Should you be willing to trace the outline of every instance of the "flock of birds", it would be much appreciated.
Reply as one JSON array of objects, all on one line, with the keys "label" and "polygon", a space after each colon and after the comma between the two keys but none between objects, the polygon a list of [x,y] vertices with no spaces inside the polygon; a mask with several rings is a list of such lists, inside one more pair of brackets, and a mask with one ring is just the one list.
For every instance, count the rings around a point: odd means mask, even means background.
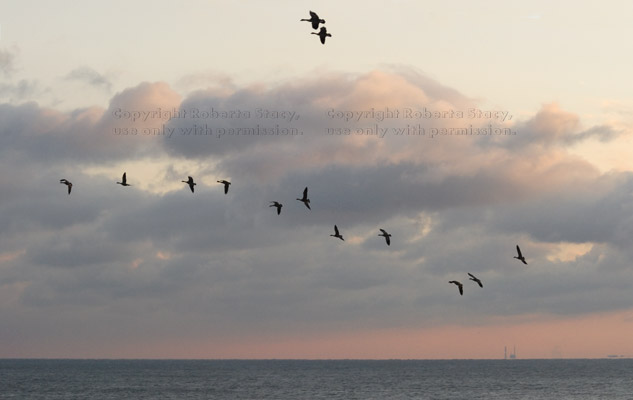
[{"label": "flock of birds", "polygon": [[[295,199],[301,202],[311,211],[310,200],[308,196],[308,187],[305,187],[301,198],[297,198]],[[387,245],[390,246],[391,242],[391,234],[381,228],[379,229],[381,233],[377,235],[384,237]],[[526,259],[522,254],[520,247],[516,244],[517,256],[512,257],[527,265]],[[192,176],[188,176],[188,180],[182,180],[181,182],[186,183],[193,194],[194,192],[194,187],[196,184]],[[330,234],[330,236],[344,241],[344,237],[340,232],[338,226],[334,224],[334,234]],[[277,211],[277,215],[280,215],[283,205],[277,201],[270,201],[270,207],[275,207]],[[224,179],[222,180],[217,180],[217,182],[223,184],[224,190],[224,194],[228,194],[229,187],[232,183]],[[66,179],[60,179],[60,183],[66,185],[68,189],[68,193],[70,196],[73,185],[71,182]],[[456,280],[452,280],[447,283],[454,284],[458,287],[460,295],[463,295],[463,284]],[[469,279],[477,283],[483,289],[483,284],[481,280],[470,273],[468,273]],[[123,186],[133,186],[127,183],[127,179],[126,172],[123,172],[121,182],[115,182]]]},{"label": "flock of birds", "polygon": [[[299,21],[306,21],[310,22],[313,29],[319,29],[319,24],[325,24],[325,19],[320,19],[318,15],[314,11],[309,11],[310,15],[310,19],[302,19]],[[318,32],[311,32],[315,35],[318,35],[322,44],[325,44],[326,37],[333,37],[329,32],[328,34],[326,27],[322,26]]]},{"label": "flock of birds", "polygon": [[[524,256],[523,256],[519,246],[520,245],[516,245],[517,255],[517,256],[512,257],[516,259],[517,259],[523,263],[523,264],[527,265],[527,263]],[[463,295],[463,285],[460,281],[452,280],[448,282],[457,286],[459,291],[460,295]],[[481,280],[470,273],[468,273],[469,277],[469,280],[471,280],[475,282],[482,288],[483,288],[483,284]]]},{"label": "flock of birds", "polygon": [[[309,11],[310,19],[303,19],[299,20],[310,22],[313,29],[319,29],[319,24],[325,24],[325,20],[320,18],[315,12]],[[318,35],[322,44],[325,44],[326,37],[333,37],[323,25],[318,32],[312,32],[313,35]],[[305,204],[304,205],[311,211],[310,200],[308,197],[308,187],[306,187],[301,198],[295,199]],[[380,228],[381,233],[378,236],[384,237],[387,245],[389,246],[391,242],[391,234]],[[192,193],[194,193],[194,187],[196,184],[191,176],[188,176],[188,180],[182,182],[188,185]],[[271,201],[270,207],[275,207],[277,211],[277,215],[280,215],[283,205],[277,201]],[[334,225],[334,234],[329,235],[344,241],[344,237],[340,232],[337,225]],[[224,185],[224,193],[227,194],[231,183],[225,179],[216,181]],[[457,285],[460,295],[463,295],[463,283],[453,280],[448,282]],[[527,264],[518,245],[516,245],[518,256],[513,257]],[[481,287],[483,287],[481,280],[468,272],[469,279],[475,282]],[[66,179],[61,179],[59,182],[68,186],[68,194],[71,194],[72,184]],[[127,181],[125,171],[122,177],[122,182],[115,182],[124,186],[131,186]]]}]

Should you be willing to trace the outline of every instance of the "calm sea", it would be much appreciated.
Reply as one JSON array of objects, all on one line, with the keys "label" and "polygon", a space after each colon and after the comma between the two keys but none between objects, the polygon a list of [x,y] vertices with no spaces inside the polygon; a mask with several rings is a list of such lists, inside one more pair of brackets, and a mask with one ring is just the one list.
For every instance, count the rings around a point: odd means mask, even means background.
[{"label": "calm sea", "polygon": [[261,361],[231,360],[0,360],[0,399],[294,399],[557,399],[633,399],[633,359],[594,359],[590,360],[464,360],[430,361],[311,361],[279,360]]}]

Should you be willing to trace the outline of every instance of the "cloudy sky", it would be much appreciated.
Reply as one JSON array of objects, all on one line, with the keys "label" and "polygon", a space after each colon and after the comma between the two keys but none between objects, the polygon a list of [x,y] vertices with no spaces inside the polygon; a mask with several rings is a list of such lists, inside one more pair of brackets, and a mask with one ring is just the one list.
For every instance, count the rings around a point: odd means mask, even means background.
[{"label": "cloudy sky", "polygon": [[[439,2],[335,2],[123,1],[10,1],[4,1],[0,15],[0,349],[0,357],[209,358],[499,358],[515,345],[519,358],[633,356],[633,160],[633,102],[632,2],[510,2],[499,0]],[[309,9],[318,13],[331,35],[323,46],[307,21]],[[312,209],[295,200],[307,185]],[[513,259],[518,243],[529,265]],[[189,175],[198,183],[193,194],[183,182]],[[392,234],[390,247],[378,234],[380,227]],[[280,216],[269,206],[271,200],[284,203]],[[71,195],[59,181],[62,177],[74,183]],[[226,196],[217,179],[233,182]],[[482,279],[483,289],[468,279],[468,272]],[[346,241],[331,237],[336,223]],[[449,280],[464,283],[463,297]],[[125,170],[130,187],[117,185]]]}]

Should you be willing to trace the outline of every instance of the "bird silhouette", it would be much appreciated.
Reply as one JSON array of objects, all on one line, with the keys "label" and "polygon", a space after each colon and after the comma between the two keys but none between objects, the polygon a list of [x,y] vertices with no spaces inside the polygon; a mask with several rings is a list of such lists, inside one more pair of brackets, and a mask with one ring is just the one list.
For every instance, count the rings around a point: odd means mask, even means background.
[{"label": "bird silhouette", "polygon": [[390,243],[390,240],[391,234],[387,233],[384,229],[380,229],[380,230],[382,233],[377,236],[384,236],[386,241],[386,243],[389,247]]},{"label": "bird silhouette", "polygon": [[229,185],[231,185],[231,182],[224,180],[219,180],[216,182],[221,183],[224,185],[224,193],[227,194],[229,189]]},{"label": "bird silhouette", "polygon": [[527,263],[521,252],[521,251],[518,245],[516,247],[518,255],[519,256],[515,256],[512,258],[515,258],[521,261],[525,264],[527,265]]},{"label": "bird silhouette", "polygon": [[335,225],[334,228],[335,234],[332,235],[332,233],[330,236],[338,238],[344,241],[344,239],[342,235],[339,232],[337,225]]},{"label": "bird silhouette", "polygon": [[72,188],[73,184],[69,181],[66,179],[60,179],[60,183],[63,184],[67,185],[68,189],[68,195],[70,195]]},{"label": "bird silhouette", "polygon": [[124,172],[122,176],[122,181],[120,182],[115,182],[123,186],[131,186],[131,185],[127,183],[126,174],[126,172]]},{"label": "bird silhouette", "polygon": [[449,281],[449,283],[453,283],[453,284],[457,285],[461,296],[462,294],[463,296],[463,284],[461,282],[452,280],[454,281]]},{"label": "bird silhouette", "polygon": [[479,279],[470,273],[467,274],[470,276],[469,280],[471,280],[475,282],[481,287],[483,288],[483,285],[480,279]]},{"label": "bird silhouette", "polygon": [[320,31],[318,33],[316,32],[312,32],[312,34],[318,35],[322,44],[325,44],[326,37],[331,37],[333,36],[329,33],[327,31],[326,27],[321,27]]},{"label": "bird silhouette", "polygon": [[310,205],[310,200],[308,197],[308,187],[306,187],[303,192],[303,197],[301,198],[297,198],[296,200],[303,202],[307,208],[311,210]]},{"label": "bird silhouette", "polygon": [[279,215],[283,206],[282,204],[276,201],[272,201],[270,202],[274,204],[272,204],[268,207],[276,207],[277,209],[277,214]]},{"label": "bird silhouette", "polygon": [[302,19],[299,21],[306,21],[311,22],[312,28],[314,29],[318,29],[318,27],[319,23],[324,24],[325,22],[325,20],[319,18],[317,14],[311,11],[309,11],[311,18],[309,19]]},{"label": "bird silhouette", "polygon": [[191,176],[188,176],[188,180],[186,181],[181,181],[188,184],[190,188],[192,193],[194,193],[194,187],[196,184]]}]

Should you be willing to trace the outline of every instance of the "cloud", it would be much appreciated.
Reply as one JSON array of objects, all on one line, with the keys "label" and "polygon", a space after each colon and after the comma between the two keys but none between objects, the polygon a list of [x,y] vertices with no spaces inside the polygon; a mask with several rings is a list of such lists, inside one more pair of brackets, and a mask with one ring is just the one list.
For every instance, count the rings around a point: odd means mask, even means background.
[{"label": "cloud", "polygon": [[14,48],[10,50],[6,49],[0,49],[0,71],[7,77],[12,75],[16,71],[15,63],[17,55],[17,49]]},{"label": "cloud", "polygon": [[[618,142],[621,133],[609,123],[585,129],[582,117],[551,103],[523,121],[502,122],[492,118],[423,117],[425,112],[481,108],[478,102],[411,69],[394,68],[356,75],[331,73],[272,86],[222,84],[183,95],[164,82],[144,82],[113,95],[107,108],[89,107],[63,112],[33,103],[0,105],[0,167],[11,173],[0,176],[0,285],[6,300],[0,314],[14,332],[32,332],[29,340],[41,340],[53,309],[65,323],[54,332],[83,340],[73,328],[85,324],[97,336],[115,324],[121,335],[160,341],[178,333],[174,326],[189,327],[192,337],[220,340],[237,332],[262,331],[289,335],[380,330],[392,327],[421,330],[456,323],[473,326],[529,315],[575,316],[630,309],[628,294],[633,180],[629,172],[603,172],[569,150],[578,143],[593,138]],[[395,135],[393,129],[416,125],[427,130],[493,124],[515,130],[513,135]],[[230,134],[230,129],[252,128],[258,125],[300,129],[297,135]],[[385,110],[422,110],[420,118],[386,117]],[[556,257],[564,246],[581,243],[585,250],[572,257]],[[214,135],[182,134],[194,125],[207,124]],[[295,200],[308,185],[312,211]],[[519,243],[529,261],[527,267],[512,258]],[[463,298],[447,281],[455,279],[466,283]],[[124,188],[115,184],[125,170],[134,186]],[[466,280],[468,271],[484,280],[483,290]],[[58,182],[63,177],[75,183],[70,197]],[[193,195],[182,181],[191,174],[198,184]],[[391,247],[377,234],[380,227],[393,234]],[[343,231],[345,242],[330,237],[334,223]],[[350,128],[350,135],[328,135],[331,127]],[[233,182],[227,195],[215,180],[227,178]],[[284,203],[281,216],[268,206],[272,200]],[[367,132],[376,127],[389,130],[383,137]],[[136,167],[142,159],[157,160],[149,167]],[[143,176],[159,176],[157,183],[142,182]],[[174,129],[171,137],[153,129]],[[209,116],[184,115],[197,109]],[[19,317],[26,308],[32,318]]]},{"label": "cloud", "polygon": [[97,88],[102,87],[110,93],[112,86],[112,82],[107,78],[92,68],[87,66],[83,66],[75,69],[70,72],[66,75],[64,79],[66,80],[83,82]]},{"label": "cloud", "polygon": [[32,98],[36,95],[45,93],[47,90],[40,87],[40,85],[36,82],[22,79],[15,83],[6,83],[0,84],[0,98],[1,98],[10,103],[18,103]]}]

